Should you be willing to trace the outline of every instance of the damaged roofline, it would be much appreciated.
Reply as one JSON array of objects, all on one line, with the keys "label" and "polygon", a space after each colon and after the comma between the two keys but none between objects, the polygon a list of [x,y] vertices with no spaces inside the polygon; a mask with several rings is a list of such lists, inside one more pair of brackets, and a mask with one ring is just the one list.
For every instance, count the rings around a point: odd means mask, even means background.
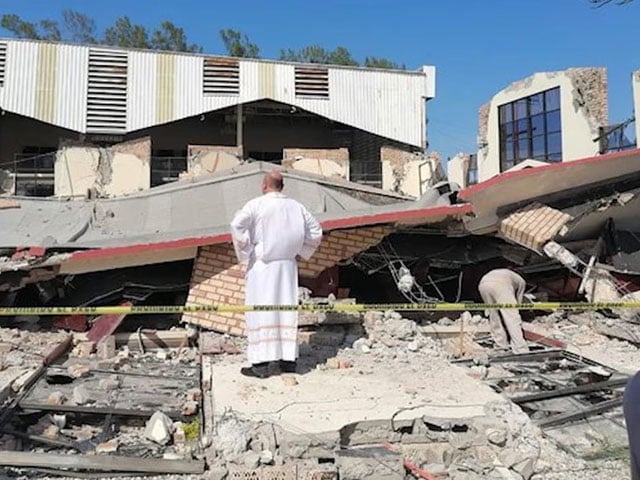
[{"label": "damaged roofline", "polygon": [[[320,223],[325,231],[329,231],[364,226],[394,223],[401,223],[405,221],[415,221],[428,218],[470,214],[472,210],[471,204],[456,205],[390,212],[341,219],[329,220]],[[172,241],[96,249],[82,250],[71,254],[70,260],[82,260],[135,255],[145,252],[212,245],[231,242],[231,235],[228,233],[218,235],[183,239]]]},{"label": "damaged roofline", "polygon": [[537,174],[548,171],[558,171],[558,173],[575,168],[576,169],[599,162],[604,162],[627,157],[631,157],[640,154],[640,149],[636,149],[628,150],[571,161],[546,165],[533,168],[507,172],[497,175],[487,180],[468,187],[459,192],[458,197],[463,200],[469,200],[470,195],[481,192],[498,184],[518,178]]}]

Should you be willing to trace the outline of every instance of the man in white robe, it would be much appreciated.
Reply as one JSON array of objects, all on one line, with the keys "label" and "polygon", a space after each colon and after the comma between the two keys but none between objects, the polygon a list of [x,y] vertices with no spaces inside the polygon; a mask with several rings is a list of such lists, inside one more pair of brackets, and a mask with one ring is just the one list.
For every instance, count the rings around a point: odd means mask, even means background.
[{"label": "man in white robe", "polygon": [[[297,255],[308,260],[320,244],[322,237],[322,227],[303,205],[283,194],[283,176],[278,172],[269,172],[264,178],[262,185],[263,196],[251,200],[237,213],[231,223],[231,232],[238,261],[246,264],[245,287],[245,305],[298,305],[298,278]],[[245,317],[246,331],[248,342],[248,360],[252,366],[240,370],[243,375],[261,378],[269,376],[269,362],[279,362],[281,371],[295,372],[298,353],[297,333],[298,323],[298,311],[275,311],[271,312],[246,312]]]},{"label": "man in white robe", "polygon": [[[518,274],[508,269],[493,269],[481,278],[478,288],[484,303],[514,304],[523,302],[526,286],[525,280]],[[529,351],[522,329],[522,321],[519,311],[514,309],[489,310],[489,326],[497,349],[507,350],[510,346],[513,353],[524,353]]]}]

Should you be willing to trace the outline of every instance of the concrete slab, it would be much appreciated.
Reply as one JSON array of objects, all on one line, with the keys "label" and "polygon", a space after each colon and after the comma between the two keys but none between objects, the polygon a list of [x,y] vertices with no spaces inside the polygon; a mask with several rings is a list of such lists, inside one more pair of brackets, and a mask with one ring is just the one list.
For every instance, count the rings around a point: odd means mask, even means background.
[{"label": "concrete slab", "polygon": [[484,404],[502,398],[479,381],[468,376],[462,368],[448,364],[445,360],[437,359],[427,365],[416,357],[416,363],[381,363],[371,356],[361,356],[362,364],[356,359],[353,368],[341,369],[314,370],[302,375],[295,375],[298,382],[295,386],[278,376],[260,380],[240,376],[241,358],[227,358],[213,365],[213,381],[214,415],[218,416],[230,409],[248,420],[272,422],[291,432],[313,434],[338,431],[346,425],[367,420],[405,420],[418,418],[424,415],[443,418],[466,418],[484,415]]}]

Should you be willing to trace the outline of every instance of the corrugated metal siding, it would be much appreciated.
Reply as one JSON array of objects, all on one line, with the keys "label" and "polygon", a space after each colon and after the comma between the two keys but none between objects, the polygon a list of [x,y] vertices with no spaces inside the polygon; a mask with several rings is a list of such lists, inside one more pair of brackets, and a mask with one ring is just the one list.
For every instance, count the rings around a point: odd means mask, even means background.
[{"label": "corrugated metal siding", "polygon": [[155,124],[156,110],[157,77],[156,72],[158,54],[149,52],[130,51],[129,56],[128,97],[128,115],[127,130],[131,131],[146,128]]},{"label": "corrugated metal siding", "polygon": [[6,59],[7,43],[5,42],[0,42],[0,86],[1,88],[4,84],[4,80],[6,63]]},{"label": "corrugated metal siding", "polygon": [[87,103],[87,132],[96,133],[122,133],[126,132],[128,101],[127,95],[128,87],[128,52],[109,49],[95,48],[91,47],[89,51]]},{"label": "corrugated metal siding", "polygon": [[376,72],[340,69],[330,69],[330,93],[329,100],[296,98],[294,103],[300,107],[326,117],[364,130],[385,137],[416,146],[421,146],[425,121],[422,112],[423,97],[426,96],[426,85],[422,76],[410,75],[401,75],[389,72]]},{"label": "corrugated metal siding", "polygon": [[[345,124],[394,140],[417,146],[423,146],[425,125],[424,104],[429,82],[424,74],[390,72],[329,67],[329,99],[296,98],[294,64],[262,62],[255,60],[240,60],[240,95],[203,95],[204,56],[134,51],[128,51],[126,132],[152,127],[160,122],[170,122],[235,105],[265,98],[296,106]],[[53,123],[63,127],[82,131],[86,130],[86,111],[78,108],[81,102],[87,104],[87,79],[88,48],[80,46],[58,45],[57,70]],[[38,49],[42,42],[7,41],[5,86],[0,88],[0,101],[6,110],[30,117],[36,116],[35,108]],[[159,57],[172,59],[173,66],[168,70],[157,65]]]},{"label": "corrugated metal siding", "polygon": [[156,95],[156,116],[155,123],[161,124],[172,121],[176,118],[174,112],[175,84],[175,55],[163,54],[158,56],[157,61],[157,77],[158,81]]},{"label": "corrugated metal siding", "polygon": [[36,107],[35,118],[43,122],[54,123],[55,111],[56,82],[58,75],[58,45],[47,43],[43,43],[39,45],[38,54],[38,59],[36,73]]},{"label": "corrugated metal siding", "polygon": [[55,114],[54,123],[64,128],[81,132],[86,131],[86,113],[88,74],[88,47],[80,47],[61,44],[58,49],[58,73],[57,88],[55,98]]},{"label": "corrugated metal siding", "polygon": [[176,118],[186,118],[202,112],[203,106],[203,58],[192,56],[177,56],[175,66],[176,81],[175,82],[175,112]]},{"label": "corrugated metal siding", "polygon": [[38,43],[22,42],[14,42],[8,41],[7,52],[5,79],[5,85],[3,89],[3,101],[2,108],[10,112],[30,117],[35,117],[35,105],[36,73],[38,57]]}]

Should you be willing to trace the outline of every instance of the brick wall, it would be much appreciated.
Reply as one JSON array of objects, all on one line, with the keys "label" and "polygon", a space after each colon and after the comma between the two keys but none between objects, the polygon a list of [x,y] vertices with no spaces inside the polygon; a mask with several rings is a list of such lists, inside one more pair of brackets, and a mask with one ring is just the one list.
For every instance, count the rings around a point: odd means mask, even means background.
[{"label": "brick wall", "polygon": [[[232,244],[220,244],[200,248],[194,267],[187,305],[236,304],[244,304],[244,270],[237,262]],[[380,226],[328,232],[324,237],[320,246],[311,260],[299,262],[299,277],[315,278],[326,269],[333,266],[339,261],[348,258],[377,244],[392,230],[388,227]],[[244,331],[244,314],[237,313],[197,312],[183,315],[183,321],[232,335],[242,335]]]},{"label": "brick wall", "polygon": [[331,160],[341,162],[349,161],[349,151],[347,148],[327,149],[314,149],[292,148],[285,148],[283,151],[283,164],[294,160],[298,157],[321,160]]}]

